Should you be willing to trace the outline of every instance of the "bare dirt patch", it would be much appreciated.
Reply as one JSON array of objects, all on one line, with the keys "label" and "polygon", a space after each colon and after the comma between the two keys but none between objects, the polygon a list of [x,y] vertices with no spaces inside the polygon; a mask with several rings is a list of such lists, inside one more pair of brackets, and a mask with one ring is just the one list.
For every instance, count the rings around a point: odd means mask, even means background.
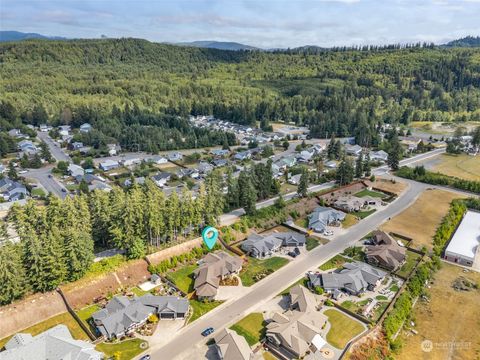
[{"label": "bare dirt patch", "polygon": [[92,304],[95,298],[118,292],[122,288],[130,287],[138,284],[149,278],[150,274],[147,269],[147,263],[143,260],[137,260],[126,264],[114,272],[98,278],[91,279],[87,282],[82,280],[62,286],[62,289],[71,306],[76,309],[82,308],[87,305]]},{"label": "bare dirt patch", "polygon": [[391,180],[383,178],[377,178],[375,182],[371,183],[373,182],[368,181],[368,185],[378,189],[382,191],[385,191],[393,193],[398,195],[404,191],[407,186],[407,184],[403,182],[398,181],[392,182]]},{"label": "bare dirt patch", "polygon": [[[462,268],[448,264],[443,264],[443,268],[436,273],[434,283],[428,291],[430,295],[430,302],[418,301],[414,309],[414,316],[416,324],[415,329],[419,335],[408,334],[405,330],[402,335],[405,344],[396,359],[413,360],[426,358],[431,359],[477,359],[480,353],[480,313],[477,308],[480,303],[480,290],[476,289],[469,291],[456,291],[452,286],[458,278],[463,277],[480,284],[480,274],[475,272],[464,273]],[[421,345],[424,340],[430,340],[433,344],[432,352],[427,353],[423,352]]]},{"label": "bare dirt patch", "polygon": [[430,250],[432,247],[432,239],[436,229],[447,212],[449,208],[450,203],[453,199],[460,198],[458,194],[442,190],[427,190],[421,194],[414,204],[397,216],[383,225],[381,229],[388,232],[392,232],[412,238],[413,240],[410,244],[411,247],[419,249],[425,246]]}]

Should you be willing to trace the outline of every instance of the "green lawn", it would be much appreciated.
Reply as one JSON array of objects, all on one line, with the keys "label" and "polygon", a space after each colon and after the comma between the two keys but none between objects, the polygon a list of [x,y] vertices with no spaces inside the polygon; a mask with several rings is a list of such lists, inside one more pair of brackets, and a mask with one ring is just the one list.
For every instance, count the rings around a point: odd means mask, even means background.
[{"label": "green lawn", "polygon": [[350,214],[346,214],[345,218],[342,222],[342,227],[346,229],[358,223],[359,221],[357,217],[357,216]]},{"label": "green lawn", "polygon": [[354,212],[353,214],[361,219],[363,219],[369,216],[375,212],[376,210],[377,209],[373,209],[371,210],[366,211],[362,211]]},{"label": "green lawn", "polygon": [[145,291],[141,289],[138,287],[134,287],[129,290],[135,294],[135,295],[139,296],[139,297],[144,295],[148,293],[148,291]]},{"label": "green lawn", "polygon": [[386,197],[386,194],[380,192],[368,190],[369,189],[365,189],[355,194],[354,195],[354,196],[359,197],[363,197],[368,196],[382,198]]},{"label": "green lawn", "polygon": [[167,278],[171,280],[179,289],[186,293],[190,293],[194,290],[193,285],[194,285],[194,281],[192,273],[197,267],[197,265],[186,265],[174,271],[167,273]]},{"label": "green lawn", "polygon": [[389,290],[393,292],[397,292],[399,289],[398,285],[397,284],[393,284],[390,288]]},{"label": "green lawn", "polygon": [[272,257],[267,259],[261,260],[253,258],[249,258],[248,263],[240,273],[240,277],[242,281],[243,286],[250,286],[287,264],[289,261],[288,259],[280,257]]},{"label": "green lawn", "polygon": [[[62,324],[67,326],[73,338],[79,340],[85,340],[90,341],[87,335],[82,329],[72,316],[67,312],[66,312],[48,319],[42,322],[20,331],[19,332],[31,334],[33,336],[37,335],[59,324]],[[0,340],[0,350],[5,344],[13,335]]]},{"label": "green lawn", "polygon": [[259,342],[265,335],[265,327],[266,323],[263,317],[262,313],[251,313],[241,320],[229,328],[240,334],[238,335],[244,336],[248,344],[252,346]]},{"label": "green lawn", "polygon": [[80,310],[76,311],[77,316],[84,322],[87,327],[89,327],[92,333],[95,334],[96,330],[88,321],[91,318],[92,314],[101,309],[101,307],[95,304],[86,307]]},{"label": "green lawn", "polygon": [[198,300],[192,299],[190,299],[190,306],[192,307],[193,313],[190,319],[189,318],[189,323],[193,322],[194,321],[215,308],[216,307],[223,303],[223,301],[217,301],[203,302]]},{"label": "green lawn", "polygon": [[411,251],[406,250],[406,262],[402,265],[400,269],[396,271],[396,274],[403,277],[407,277],[421,257],[421,255]]},{"label": "green lawn", "polygon": [[308,218],[304,218],[303,217],[296,219],[294,222],[295,225],[305,228],[308,228],[309,221]]},{"label": "green lawn", "polygon": [[364,261],[365,259],[365,253],[362,249],[361,247],[352,246],[344,250],[345,251],[341,254],[343,255],[351,258],[354,260],[360,261]]},{"label": "green lawn", "polygon": [[40,188],[34,188],[33,190],[32,188],[31,195],[33,196],[37,196],[42,197],[46,196],[46,194],[44,190]]},{"label": "green lawn", "polygon": [[321,244],[320,239],[319,239],[315,237],[311,237],[311,236],[306,238],[306,250],[309,251],[315,248]]},{"label": "green lawn", "polygon": [[107,358],[113,357],[116,353],[119,356],[117,360],[128,360],[132,359],[144,351],[146,351],[139,346],[143,343],[148,343],[142,340],[138,339],[132,339],[113,344],[105,343],[101,343],[96,346],[96,350],[103,352]]},{"label": "green lawn", "polygon": [[320,266],[319,269],[325,271],[331,269],[337,268],[341,266],[346,262],[352,262],[352,260],[346,258],[340,255],[337,255],[332,258]]},{"label": "green lawn", "polygon": [[376,295],[376,300],[381,301],[387,301],[388,299],[386,296],[382,295],[378,295],[377,297]]},{"label": "green lawn", "polygon": [[324,313],[328,318],[328,320],[331,326],[326,338],[329,344],[339,349],[343,349],[350,340],[362,332],[364,328],[361,323],[351,318],[337,310],[333,309],[327,309]]}]

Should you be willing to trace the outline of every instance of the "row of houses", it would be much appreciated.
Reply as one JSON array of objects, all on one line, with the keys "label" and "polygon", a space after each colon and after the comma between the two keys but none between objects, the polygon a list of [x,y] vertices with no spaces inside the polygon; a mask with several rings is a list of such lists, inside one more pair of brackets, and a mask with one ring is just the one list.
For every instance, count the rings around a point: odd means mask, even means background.
[{"label": "row of houses", "polygon": [[261,259],[272,256],[282,248],[287,247],[287,248],[304,247],[306,239],[305,235],[295,232],[278,232],[263,236],[255,233],[250,235],[241,245],[241,249],[250,256]]}]

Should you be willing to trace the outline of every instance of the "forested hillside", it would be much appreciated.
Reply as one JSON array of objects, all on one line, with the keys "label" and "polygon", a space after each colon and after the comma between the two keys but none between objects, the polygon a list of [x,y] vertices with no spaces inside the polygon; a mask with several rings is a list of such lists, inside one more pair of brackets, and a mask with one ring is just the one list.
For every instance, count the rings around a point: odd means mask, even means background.
[{"label": "forested hillside", "polygon": [[51,123],[68,122],[80,112],[96,117],[95,121],[106,121],[127,106],[139,113],[147,110],[150,115],[166,114],[170,115],[211,114],[224,119],[249,124],[261,121],[262,127],[268,128],[271,121],[292,121],[308,125],[316,136],[330,136],[333,132],[338,136],[357,135],[365,145],[375,140],[375,125],[379,123],[407,123],[414,120],[449,121],[480,120],[480,49],[443,49],[430,47],[390,48],[385,49],[329,51],[310,54],[300,51],[277,52],[273,53],[263,52],[227,51],[157,44],[135,39],[106,40],[42,41],[37,40],[0,44],[0,100],[14,107],[8,114],[0,110],[0,115],[11,123],[16,118],[29,122],[35,121],[32,111],[36,105],[44,107]]}]

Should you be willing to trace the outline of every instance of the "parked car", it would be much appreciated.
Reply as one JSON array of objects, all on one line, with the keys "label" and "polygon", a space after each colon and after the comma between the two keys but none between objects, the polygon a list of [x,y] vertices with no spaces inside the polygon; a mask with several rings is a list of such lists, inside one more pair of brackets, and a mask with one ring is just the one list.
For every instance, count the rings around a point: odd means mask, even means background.
[{"label": "parked car", "polygon": [[205,337],[213,333],[214,332],[214,328],[213,327],[210,327],[206,328],[206,329],[202,331],[201,335]]},{"label": "parked car", "polygon": [[325,230],[323,233],[323,235],[327,236],[331,236],[333,235],[333,231],[329,230]]},{"label": "parked car", "polygon": [[150,360],[151,358],[151,356],[149,355],[145,355],[141,357],[140,360]]},{"label": "parked car", "polygon": [[287,252],[289,253],[287,254],[293,258],[296,258],[297,254],[293,251],[289,251],[291,252]]},{"label": "parked car", "polygon": [[52,178],[54,176],[52,174],[48,174],[48,178]]},{"label": "parked car", "polygon": [[295,247],[294,251],[296,255],[300,255],[300,251],[298,247]]},{"label": "parked car", "polygon": [[66,188],[62,188],[61,191],[65,193],[67,192]]}]

